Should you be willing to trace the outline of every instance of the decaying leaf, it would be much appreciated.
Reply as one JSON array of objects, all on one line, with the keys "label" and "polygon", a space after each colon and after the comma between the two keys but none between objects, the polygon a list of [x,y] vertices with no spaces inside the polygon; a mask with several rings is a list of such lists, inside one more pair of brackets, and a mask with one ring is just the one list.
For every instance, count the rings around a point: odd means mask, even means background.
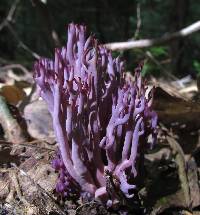
[{"label": "decaying leaf", "polygon": [[1,87],[0,91],[0,95],[4,97],[8,103],[15,105],[19,103],[18,102],[23,100],[25,98],[26,94],[23,90],[23,89],[20,88],[14,85],[6,85],[2,87]]}]

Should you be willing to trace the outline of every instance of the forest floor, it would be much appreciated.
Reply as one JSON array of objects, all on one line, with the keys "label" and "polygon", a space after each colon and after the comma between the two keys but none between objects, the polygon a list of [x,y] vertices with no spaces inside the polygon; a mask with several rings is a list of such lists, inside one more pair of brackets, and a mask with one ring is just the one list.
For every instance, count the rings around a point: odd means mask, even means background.
[{"label": "forest floor", "polygon": [[[4,82],[1,87],[0,104],[0,122],[1,126],[0,131],[0,215],[6,214],[21,215],[40,215],[67,214],[71,215],[92,214],[126,214],[122,212],[126,206],[120,207],[112,211],[108,210],[102,205],[96,201],[86,202],[81,199],[61,199],[55,192],[55,186],[58,175],[51,166],[51,161],[54,156],[57,149],[50,115],[44,102],[38,98],[34,85],[30,82],[18,79],[17,81],[15,76],[4,77]],[[140,212],[128,212],[127,214],[134,214],[165,215],[169,214],[176,215],[180,214],[185,215],[200,214],[200,97],[197,90],[195,82],[191,79],[187,83],[181,79],[176,82],[170,82],[152,79],[152,83],[157,86],[155,91],[154,108],[157,112],[159,117],[158,136],[158,141],[154,149],[146,152],[145,157],[145,169],[146,171],[144,185],[138,192],[138,196],[140,201]],[[11,84],[10,79],[16,80]]]}]

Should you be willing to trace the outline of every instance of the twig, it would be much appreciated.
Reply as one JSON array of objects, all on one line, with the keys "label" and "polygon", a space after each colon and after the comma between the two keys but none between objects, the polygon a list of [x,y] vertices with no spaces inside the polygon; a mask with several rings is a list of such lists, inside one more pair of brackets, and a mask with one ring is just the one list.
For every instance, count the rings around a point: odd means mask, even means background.
[{"label": "twig", "polygon": [[22,48],[31,54],[34,58],[39,59],[40,59],[40,55],[39,55],[35,52],[31,50],[28,46],[23,43],[23,42],[19,37],[13,28],[10,23],[7,23],[7,26],[10,31],[14,37],[18,42],[20,47]]},{"label": "twig", "polygon": [[[0,77],[4,77],[5,75],[12,79],[16,80],[17,81],[24,81],[30,83],[28,84],[32,84],[33,80],[32,74],[27,68],[20,64],[16,63],[10,63],[10,64],[0,67],[0,72],[2,72],[0,76]],[[18,69],[22,71],[23,73],[23,75],[16,75],[13,71],[13,69]],[[12,70],[10,71],[8,73],[8,70]],[[27,98],[26,96],[25,100]]]},{"label": "twig", "polygon": [[[1,186],[0,190],[0,194],[9,184],[9,181],[7,182],[3,185],[3,189]],[[1,173],[1,169],[0,171]]]},{"label": "twig", "polygon": [[13,19],[13,17],[17,8],[17,6],[20,1],[21,0],[15,0],[10,9],[9,10],[7,17],[6,17],[0,25],[0,32],[7,24],[7,23],[12,21]]},{"label": "twig", "polygon": [[11,7],[9,11],[8,15],[6,19],[10,22],[14,19],[13,18],[15,12],[17,8],[17,6],[20,1],[21,0],[15,0],[15,1]]},{"label": "twig", "polygon": [[179,79],[165,69],[160,63],[152,54],[150,51],[146,51],[145,54],[149,59],[159,67],[159,69],[161,69],[167,77],[171,77],[169,78],[173,80],[176,81]]},{"label": "twig", "polygon": [[196,32],[200,30],[200,21],[198,21],[176,32],[172,33],[168,33],[159,38],[149,39],[144,39],[131,41],[125,42],[118,42],[105,44],[105,48],[106,47],[111,50],[124,50],[136,48],[142,48],[154,46],[164,44],[172,41],[176,39],[185,37]]},{"label": "twig", "polygon": [[16,170],[13,170],[9,172],[10,174],[10,178],[14,186],[16,191],[19,198],[23,203],[25,206],[29,206],[30,205],[27,201],[22,194],[21,189],[20,191],[20,187],[17,177]]},{"label": "twig", "polygon": [[24,72],[24,75],[26,75],[30,76],[30,74],[28,70],[23,66],[20,64],[10,64],[2,67],[0,67],[0,71],[1,70],[5,71],[11,69],[16,69],[14,68],[19,69]]},{"label": "twig", "polygon": [[23,43],[23,42],[19,37],[15,31],[10,23],[13,21],[13,18],[19,2],[21,1],[19,0],[15,0],[15,1],[12,5],[9,11],[7,16],[0,25],[0,32],[4,27],[8,27],[8,29],[9,29],[11,33],[18,42],[20,47],[21,47],[32,55],[34,58],[39,59],[40,57],[37,53],[33,52],[28,46]]},{"label": "twig", "polygon": [[134,37],[136,40],[138,38],[141,26],[142,22],[141,17],[141,10],[140,3],[137,3],[137,27],[135,32]]},{"label": "twig", "polygon": [[[6,198],[5,201],[5,202],[10,204],[10,203],[14,201],[14,197],[15,189],[13,184],[11,182],[9,189],[9,193]],[[7,171],[9,172],[12,170]]]}]

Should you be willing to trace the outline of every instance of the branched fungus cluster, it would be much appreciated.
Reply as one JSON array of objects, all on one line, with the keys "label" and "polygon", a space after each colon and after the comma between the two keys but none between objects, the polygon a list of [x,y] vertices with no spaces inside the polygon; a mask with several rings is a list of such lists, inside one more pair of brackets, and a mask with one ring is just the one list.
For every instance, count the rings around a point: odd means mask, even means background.
[{"label": "branched fungus cluster", "polygon": [[141,74],[142,64],[135,69],[134,82],[126,76],[124,69],[124,64],[119,57],[113,58],[111,52],[97,42],[93,35],[86,38],[86,26],[80,25],[70,24],[68,28],[68,40],[66,46],[55,49],[55,60],[43,58],[34,64],[34,78],[41,91],[41,97],[46,101],[53,120],[53,124],[56,137],[59,147],[59,156],[52,162],[55,169],[59,171],[59,176],[56,190],[64,195],[72,193],[76,193],[82,196],[86,195],[92,198],[98,198],[106,203],[114,201],[116,198],[115,194],[111,197],[108,193],[107,183],[105,175],[106,171],[110,173],[118,182],[119,191],[127,198],[133,197],[133,192],[135,187],[134,180],[139,173],[136,166],[140,156],[141,147],[147,147],[147,137],[151,134],[152,146],[156,139],[157,114],[152,110],[153,93],[153,89],[149,90],[142,79]]}]

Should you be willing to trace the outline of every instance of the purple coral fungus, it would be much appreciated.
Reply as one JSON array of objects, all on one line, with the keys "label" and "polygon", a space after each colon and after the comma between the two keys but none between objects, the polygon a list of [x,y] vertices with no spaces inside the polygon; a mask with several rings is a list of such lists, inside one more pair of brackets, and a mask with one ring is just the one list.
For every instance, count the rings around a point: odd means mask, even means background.
[{"label": "purple coral fungus", "polygon": [[86,27],[82,25],[70,24],[68,28],[68,40],[66,46],[55,49],[55,60],[43,58],[34,64],[34,78],[41,91],[41,97],[47,102],[49,110],[52,116],[55,134],[59,145],[60,156],[53,161],[53,166],[60,171],[60,174],[56,188],[57,191],[67,195],[74,192],[84,195],[86,194],[93,198],[98,198],[104,201],[112,201],[109,198],[105,172],[107,171],[115,177],[119,185],[119,191],[123,193],[127,198],[133,197],[134,184],[129,182],[138,175],[136,166],[139,156],[139,146],[142,140],[146,140],[148,135],[152,135],[152,144],[156,141],[156,136],[157,114],[152,110],[153,90],[148,91],[141,76],[142,63],[135,70],[135,80],[133,81],[126,76],[124,69],[124,64],[119,57],[113,58],[110,51],[98,43],[98,42],[92,35],[86,38]]}]

